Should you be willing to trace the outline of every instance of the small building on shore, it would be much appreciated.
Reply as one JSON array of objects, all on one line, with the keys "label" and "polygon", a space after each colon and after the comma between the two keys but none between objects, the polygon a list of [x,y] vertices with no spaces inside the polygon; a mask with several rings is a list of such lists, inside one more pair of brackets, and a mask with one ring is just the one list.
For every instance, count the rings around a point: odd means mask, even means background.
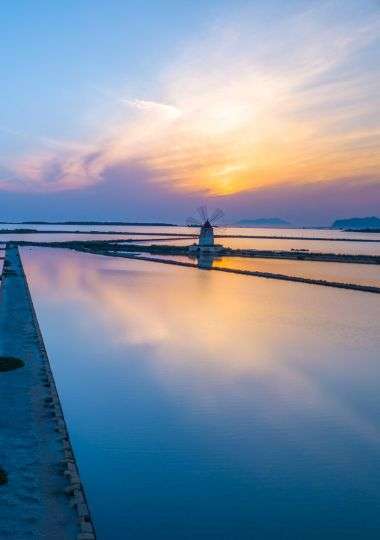
[{"label": "small building on shore", "polygon": [[214,229],[212,225],[207,218],[201,227],[198,242],[197,244],[194,244],[189,247],[189,253],[203,253],[216,254],[223,249],[222,245],[215,244],[214,235]]}]

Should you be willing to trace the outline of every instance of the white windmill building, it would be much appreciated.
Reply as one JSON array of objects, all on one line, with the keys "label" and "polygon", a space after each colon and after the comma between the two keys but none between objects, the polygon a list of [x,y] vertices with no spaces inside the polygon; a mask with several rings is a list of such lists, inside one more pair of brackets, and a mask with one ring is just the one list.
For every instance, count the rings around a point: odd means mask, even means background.
[{"label": "white windmill building", "polygon": [[198,244],[199,248],[209,248],[214,247],[214,234],[213,227],[210,222],[208,218],[206,220],[201,227],[200,231],[199,240]]},{"label": "white windmill building", "polygon": [[224,247],[215,243],[214,238],[214,226],[217,221],[222,218],[224,214],[222,210],[218,209],[214,211],[212,215],[208,218],[207,208],[205,207],[198,208],[198,213],[201,219],[189,218],[187,223],[192,226],[196,225],[200,226],[200,232],[198,242],[189,247],[189,251],[192,253],[202,253],[217,254]]}]

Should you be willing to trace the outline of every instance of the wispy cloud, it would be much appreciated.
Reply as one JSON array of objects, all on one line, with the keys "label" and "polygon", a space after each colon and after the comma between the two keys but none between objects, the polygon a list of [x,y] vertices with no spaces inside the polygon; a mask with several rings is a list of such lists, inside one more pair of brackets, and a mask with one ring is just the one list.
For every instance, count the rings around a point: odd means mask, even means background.
[{"label": "wispy cloud", "polygon": [[60,190],[77,189],[106,180],[108,171],[133,161],[143,164],[155,182],[169,184],[174,191],[201,191],[210,195],[228,195],[288,182],[317,182],[346,177],[376,177],[380,169],[379,117],[380,101],[376,88],[380,78],[374,60],[375,40],[380,28],[380,14],[375,12],[371,16],[339,2],[314,4],[308,10],[283,17],[264,25],[255,11],[245,11],[237,21],[220,22],[210,29],[206,37],[189,45],[178,60],[168,66],[149,100],[129,96],[121,91],[110,99],[110,119],[104,127],[104,136],[97,132],[89,143],[42,141],[43,151],[8,164],[9,175],[3,177],[0,188],[10,190]]}]

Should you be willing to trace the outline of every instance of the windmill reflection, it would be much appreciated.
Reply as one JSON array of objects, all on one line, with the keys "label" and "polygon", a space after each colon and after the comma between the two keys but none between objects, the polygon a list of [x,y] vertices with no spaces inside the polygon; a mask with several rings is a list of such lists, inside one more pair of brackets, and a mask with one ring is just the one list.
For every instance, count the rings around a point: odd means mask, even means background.
[{"label": "windmill reflection", "polygon": [[214,260],[220,260],[220,257],[218,257],[214,254],[209,252],[198,251],[197,253],[187,255],[194,261],[196,261],[196,263],[199,268],[206,269],[212,269]]}]

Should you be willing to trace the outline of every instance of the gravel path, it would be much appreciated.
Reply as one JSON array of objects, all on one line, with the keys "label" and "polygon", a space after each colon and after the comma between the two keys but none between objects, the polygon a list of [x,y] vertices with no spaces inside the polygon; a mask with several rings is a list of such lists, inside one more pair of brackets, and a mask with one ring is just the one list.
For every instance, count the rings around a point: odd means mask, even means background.
[{"label": "gravel path", "polygon": [[5,267],[0,292],[0,354],[4,356],[15,356],[25,361],[25,366],[15,371],[0,373],[0,465],[8,472],[8,483],[0,487],[0,539],[48,539],[55,540],[76,539],[79,532],[77,512],[70,504],[70,499],[64,491],[68,484],[67,478],[63,475],[62,458],[62,442],[56,429],[56,421],[49,405],[51,391],[47,378],[45,363],[46,358],[41,348],[28,296],[28,290],[23,274],[17,248],[7,248]]}]

